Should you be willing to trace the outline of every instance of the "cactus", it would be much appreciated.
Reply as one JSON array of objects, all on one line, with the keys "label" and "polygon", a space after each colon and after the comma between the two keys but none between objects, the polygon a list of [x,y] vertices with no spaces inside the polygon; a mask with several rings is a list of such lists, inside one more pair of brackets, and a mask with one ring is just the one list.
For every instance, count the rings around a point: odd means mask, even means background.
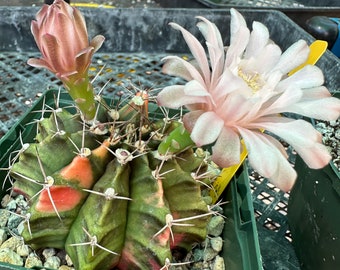
[{"label": "cactus", "polygon": [[[191,176],[199,169],[203,174],[207,167],[205,159],[196,155],[192,148],[192,143],[189,137],[183,138],[181,121],[173,119],[152,119],[148,114],[148,93],[139,91],[129,102],[113,104],[112,110],[103,99],[98,97],[98,111],[102,111],[101,121],[95,120],[90,123],[82,122],[82,117],[56,105],[56,109],[49,108],[50,115],[35,122],[37,126],[36,140],[21,151],[16,163],[10,169],[10,175],[14,179],[13,190],[26,196],[30,203],[29,218],[22,235],[27,243],[36,248],[53,247],[66,249],[73,262],[76,269],[155,269],[160,269],[170,263],[174,251],[188,252],[194,243],[203,241],[206,236],[206,226],[211,212],[201,196],[201,184]],[[99,126],[102,132],[97,132]]]}]

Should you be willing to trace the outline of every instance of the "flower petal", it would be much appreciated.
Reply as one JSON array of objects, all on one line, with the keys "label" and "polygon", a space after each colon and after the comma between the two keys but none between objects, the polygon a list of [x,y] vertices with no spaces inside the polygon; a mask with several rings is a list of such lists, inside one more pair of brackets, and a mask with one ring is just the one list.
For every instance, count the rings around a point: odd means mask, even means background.
[{"label": "flower petal", "polygon": [[173,76],[177,76],[189,81],[194,79],[204,84],[204,80],[201,75],[198,71],[195,66],[181,58],[176,56],[169,56],[162,59],[165,62],[162,68],[162,72],[169,75]]},{"label": "flower petal", "polygon": [[320,87],[315,87],[303,90],[303,94],[302,101],[309,100],[319,99],[331,97],[331,94],[325,86],[318,86]]},{"label": "flower petal", "polygon": [[246,22],[244,18],[236,9],[232,8],[230,10],[231,17],[230,26],[230,43],[234,43],[235,42],[234,39],[238,38],[238,32],[240,28],[247,28],[247,26]]},{"label": "flower petal", "polygon": [[340,117],[340,99],[333,97],[324,98],[300,102],[291,105],[286,108],[286,112],[291,112],[295,113],[312,118],[317,119],[323,120],[327,121],[336,120]]},{"label": "flower petal", "polygon": [[192,54],[196,60],[202,72],[205,82],[208,83],[210,82],[210,70],[208,61],[206,56],[205,51],[200,42],[189,32],[185,29],[179,25],[175,23],[170,23],[171,26],[175,29],[181,31],[182,34]]},{"label": "flower petal", "polygon": [[247,46],[250,36],[250,32],[243,17],[239,12],[232,8],[230,11],[231,15],[230,32],[230,45],[227,51],[225,62],[225,67],[235,66],[238,58],[240,58]]},{"label": "flower petal", "polygon": [[269,102],[265,103],[262,110],[261,115],[268,115],[282,113],[287,112],[287,107],[292,105],[300,101],[303,95],[303,91],[300,89],[293,86],[289,86],[284,92],[269,100]]},{"label": "flower petal", "polygon": [[91,46],[94,48],[94,52],[98,51],[101,47],[104,41],[105,41],[105,37],[101,35],[98,35],[96,36],[91,40],[90,45]]},{"label": "flower petal", "polygon": [[214,142],[218,137],[223,127],[224,123],[224,121],[217,116],[214,112],[210,111],[203,113],[197,120],[192,131],[191,136],[192,140],[199,146],[206,145]]},{"label": "flower petal", "polygon": [[91,59],[94,52],[94,51],[93,47],[89,47],[83,50],[75,57],[76,67],[77,72],[82,76],[86,76],[87,74],[88,69],[91,63]]},{"label": "flower petal", "polygon": [[244,27],[246,28],[242,28],[236,33],[239,35],[235,36],[234,40],[230,45],[227,51],[226,55],[225,64],[225,68],[230,67],[233,69],[237,69],[238,60],[242,55],[248,43],[250,33],[248,28]]},{"label": "flower petal", "polygon": [[245,53],[244,58],[247,59],[251,57],[256,57],[259,52],[268,44],[269,40],[269,32],[267,27],[261,23],[254,21],[252,27],[253,25],[253,30],[250,35],[249,42],[246,49]]},{"label": "flower petal", "polygon": [[49,65],[50,64],[43,59],[39,59],[31,58],[29,59],[28,59],[27,63],[31,66],[39,68],[46,68],[52,71],[53,71],[53,68]]},{"label": "flower petal", "polygon": [[306,88],[310,88],[320,86],[324,83],[324,77],[322,72],[320,68],[316,67],[317,66],[308,65],[303,68],[295,73],[293,75],[286,78],[280,82],[277,86],[277,90],[280,91],[284,91],[284,89],[291,85],[294,85],[298,87],[303,89]]},{"label": "flower petal", "polygon": [[183,124],[186,130],[188,130],[189,133],[191,133],[195,125],[197,120],[205,111],[203,110],[194,110],[196,111],[191,111],[185,114],[184,113],[183,120]]},{"label": "flower petal", "polygon": [[239,134],[230,128],[224,127],[218,137],[217,140],[212,148],[212,161],[222,168],[226,168],[239,163],[240,159],[241,147]]},{"label": "flower petal", "polygon": [[293,44],[283,53],[279,62],[275,68],[275,70],[279,70],[284,74],[285,74],[302,64],[306,61],[309,55],[310,50],[308,44],[303,40],[299,40]]},{"label": "flower petal", "polygon": [[171,108],[178,108],[184,105],[198,103],[205,103],[206,101],[205,97],[197,96],[190,96],[185,94],[184,91],[185,86],[181,85],[172,85],[174,86],[169,86],[164,88],[158,95],[157,97],[157,101],[160,106],[165,106]]},{"label": "flower petal", "polygon": [[228,68],[223,70],[223,72],[218,80],[217,84],[209,90],[209,91],[216,101],[218,101],[229,93],[241,88],[247,87],[247,85],[244,81],[244,80],[234,75]]},{"label": "flower petal", "polygon": [[222,38],[220,33],[215,24],[212,23],[204,17],[198,16],[198,18],[203,21],[196,24],[205,38],[209,53],[209,57],[212,69],[211,70],[212,73],[211,78],[211,84],[219,77],[222,72],[224,64],[224,48]]},{"label": "flower petal", "polygon": [[[73,60],[63,63],[63,59],[66,57],[62,57],[61,54],[63,54],[62,48],[59,45],[57,38],[49,34],[44,34],[46,35],[42,36],[41,42],[41,46],[43,49],[42,53],[44,57],[44,58],[53,68],[52,72],[57,72],[61,74],[65,73],[71,70],[75,70],[75,66],[73,66]],[[72,56],[68,54],[69,58],[68,60],[72,59]]]},{"label": "flower petal", "polygon": [[[285,192],[289,191],[292,187],[296,179],[297,175],[295,171],[289,163],[284,155],[282,155],[283,149],[276,148],[280,145],[273,138],[265,134],[258,132],[253,132],[249,130],[245,129],[239,128],[239,131],[243,138],[245,142],[248,152],[248,158],[251,166],[263,176],[267,178],[276,186]],[[283,148],[282,146],[279,148]]]},{"label": "flower petal", "polygon": [[268,45],[264,47],[261,51],[257,53],[256,57],[253,57],[246,61],[241,61],[240,65],[242,69],[243,70],[247,72],[253,73],[255,72],[261,74],[269,73],[275,66],[279,60],[282,53],[280,47],[275,44],[268,44]]},{"label": "flower petal", "polygon": [[280,137],[292,146],[302,158],[310,168],[316,169],[321,168],[328,164],[331,158],[331,157],[327,149],[322,143],[322,135],[309,123],[303,120],[297,120],[289,119],[282,116],[280,120],[277,116],[276,118],[269,118],[261,123],[261,126],[265,129],[275,134]]},{"label": "flower petal", "polygon": [[187,83],[186,84],[184,88],[184,94],[186,95],[204,97],[210,97],[210,94],[204,86],[197,81],[196,80],[192,80]]}]

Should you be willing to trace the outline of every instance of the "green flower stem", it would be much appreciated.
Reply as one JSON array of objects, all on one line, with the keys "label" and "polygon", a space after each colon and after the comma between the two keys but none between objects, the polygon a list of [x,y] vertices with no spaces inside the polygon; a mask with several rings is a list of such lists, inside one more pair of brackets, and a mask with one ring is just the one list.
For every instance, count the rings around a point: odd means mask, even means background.
[{"label": "green flower stem", "polygon": [[86,78],[80,78],[76,80],[71,82],[72,81],[65,82],[64,80],[64,84],[73,100],[75,101],[76,105],[83,115],[84,119],[88,121],[92,120],[95,117],[96,109],[95,95],[94,94],[93,87],[88,77],[84,77]]}]

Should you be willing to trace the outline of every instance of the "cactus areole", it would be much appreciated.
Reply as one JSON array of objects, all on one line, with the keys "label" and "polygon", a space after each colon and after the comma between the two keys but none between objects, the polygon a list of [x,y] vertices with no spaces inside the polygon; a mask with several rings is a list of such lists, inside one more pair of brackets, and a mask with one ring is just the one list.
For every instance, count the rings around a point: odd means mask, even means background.
[{"label": "cactus areole", "polygon": [[[36,141],[26,144],[16,157],[10,170],[10,175],[14,179],[13,190],[26,196],[30,204],[29,213],[30,217],[22,234],[26,242],[34,248],[52,247],[65,249],[70,257],[76,269],[160,269],[173,260],[174,251],[185,253],[190,250],[193,244],[202,241],[206,238],[206,225],[212,213],[202,198],[202,186],[191,174],[204,174],[208,166],[206,158],[196,154],[188,145],[192,145],[188,136],[188,143],[183,143],[183,136],[176,144],[176,134],[182,135],[177,130],[182,124],[176,120],[149,118],[147,108],[142,104],[136,104],[133,97],[128,103],[121,104],[117,101],[113,108],[119,108],[114,120],[111,116],[111,111],[103,100],[96,105],[106,112],[95,123],[105,127],[106,132],[98,135],[94,127],[82,122],[82,117],[75,115],[57,104],[49,116],[36,121],[37,127]],[[148,99],[147,93],[143,93],[143,99]],[[168,136],[174,142],[169,146]],[[125,113],[131,109],[129,116]],[[169,151],[164,150],[168,144]],[[157,105],[149,103],[148,106]]]}]

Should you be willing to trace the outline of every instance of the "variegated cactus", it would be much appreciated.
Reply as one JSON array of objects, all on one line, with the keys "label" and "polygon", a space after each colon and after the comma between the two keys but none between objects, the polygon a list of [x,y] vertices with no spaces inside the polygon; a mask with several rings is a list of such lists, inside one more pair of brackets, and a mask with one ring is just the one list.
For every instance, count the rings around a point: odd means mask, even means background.
[{"label": "variegated cactus", "polygon": [[[162,119],[153,119],[148,116],[148,96],[146,92],[138,92],[130,101],[118,110],[110,109],[103,99],[98,98],[98,111],[102,112],[100,117],[89,123],[82,122],[82,118],[56,106],[48,117],[37,120],[37,127],[36,141],[26,145],[11,168],[10,173],[14,181],[13,190],[26,196],[31,205],[23,236],[26,242],[35,248],[48,247],[65,248],[77,269],[148,269],[165,269],[171,263],[173,250],[185,252],[191,249],[192,245],[205,239],[207,222],[212,213],[202,199],[200,182],[196,181],[194,175],[205,173],[207,168],[205,157],[200,157],[194,153],[189,136],[183,136],[183,126],[178,120]],[[115,109],[120,104],[114,104]]]}]

